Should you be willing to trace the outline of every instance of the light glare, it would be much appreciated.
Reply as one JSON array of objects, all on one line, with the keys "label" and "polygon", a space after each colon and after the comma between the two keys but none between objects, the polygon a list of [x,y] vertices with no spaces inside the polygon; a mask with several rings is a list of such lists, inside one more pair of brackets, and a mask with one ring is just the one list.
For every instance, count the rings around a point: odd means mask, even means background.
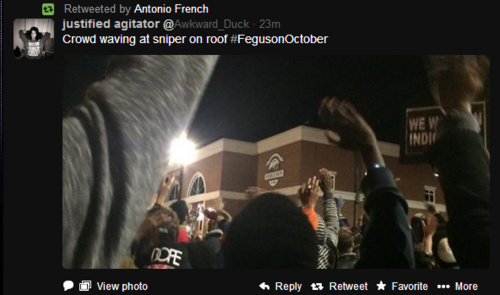
[{"label": "light glare", "polygon": [[193,162],[195,158],[196,150],[195,145],[192,141],[188,140],[185,133],[181,133],[183,134],[178,138],[173,141],[170,151],[170,158],[171,162],[177,163],[183,165],[187,165]]}]

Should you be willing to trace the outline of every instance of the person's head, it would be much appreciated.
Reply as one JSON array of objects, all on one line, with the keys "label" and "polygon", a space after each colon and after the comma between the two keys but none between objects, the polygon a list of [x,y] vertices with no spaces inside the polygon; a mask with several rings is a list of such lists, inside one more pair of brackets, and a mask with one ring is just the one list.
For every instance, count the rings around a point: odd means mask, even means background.
[{"label": "person's head", "polygon": [[39,29],[37,27],[33,27],[26,33],[28,38],[28,39],[33,40],[40,40],[41,38],[41,33],[39,33]]},{"label": "person's head", "polygon": [[364,215],[361,215],[361,216],[357,218],[356,223],[355,227],[356,226],[359,230],[362,227],[363,223]]},{"label": "person's head", "polygon": [[174,211],[168,208],[163,207],[157,204],[153,208],[149,210],[136,235],[132,248],[132,252],[136,257],[140,257],[141,262],[135,264],[139,267],[146,263],[143,257],[149,257],[154,248],[162,244],[177,241],[179,226],[179,221]]},{"label": "person's head", "polygon": [[229,228],[223,248],[227,268],[250,269],[297,269],[304,268],[315,269],[317,265],[318,249],[316,234],[304,212],[295,205],[293,201],[283,195],[275,193],[266,193],[251,201],[248,206],[235,217]]},{"label": "person's head", "polygon": [[161,240],[173,241],[173,242],[177,241],[177,238],[179,230],[179,220],[175,212],[169,208],[164,207],[159,205],[157,205],[148,211],[147,216],[145,222],[147,231],[156,233]]},{"label": "person's head", "polygon": [[353,252],[357,253],[359,250],[359,248],[361,244],[363,237],[360,233],[359,233],[354,236],[354,245]]},{"label": "person's head", "polygon": [[341,228],[339,232],[339,235],[338,250],[340,254],[349,253],[353,252],[354,246],[354,237],[353,233],[349,230],[345,228]]},{"label": "person's head", "polygon": [[424,234],[422,224],[422,222],[425,222],[426,218],[426,216],[422,213],[417,213],[411,218],[410,225],[411,225],[414,242],[416,244],[422,243]]},{"label": "person's head", "polygon": [[178,200],[170,205],[170,208],[177,214],[180,224],[182,224],[188,221],[189,215],[189,210],[187,205],[185,201],[183,200]]},{"label": "person's head", "polygon": [[134,257],[134,264],[139,268],[189,268],[189,256],[182,243],[177,243],[179,228],[179,222],[176,213],[170,209],[156,204],[153,208],[148,211],[147,216],[141,226],[137,239],[132,246],[132,253]]},{"label": "person's head", "polygon": [[426,57],[425,61],[427,68],[430,88],[432,94],[437,101],[450,101],[450,98],[455,99],[463,97],[471,101],[477,98],[483,92],[486,78],[489,72],[490,66],[490,61],[485,55],[431,55]]}]

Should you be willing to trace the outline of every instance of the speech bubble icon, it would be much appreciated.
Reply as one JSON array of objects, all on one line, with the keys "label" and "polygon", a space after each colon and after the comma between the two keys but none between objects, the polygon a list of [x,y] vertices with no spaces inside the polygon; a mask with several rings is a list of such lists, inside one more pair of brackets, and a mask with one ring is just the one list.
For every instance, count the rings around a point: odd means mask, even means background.
[{"label": "speech bubble icon", "polygon": [[73,282],[68,280],[69,281],[65,281],[63,284],[64,291],[66,291],[73,288],[74,287],[74,283]]}]

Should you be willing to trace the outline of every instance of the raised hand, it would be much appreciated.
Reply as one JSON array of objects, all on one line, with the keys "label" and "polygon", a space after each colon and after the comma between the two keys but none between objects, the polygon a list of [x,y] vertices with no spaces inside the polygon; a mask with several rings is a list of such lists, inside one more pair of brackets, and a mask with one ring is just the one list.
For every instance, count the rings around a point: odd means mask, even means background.
[{"label": "raised hand", "polygon": [[318,199],[319,187],[319,179],[317,179],[314,175],[313,179],[309,178],[307,184],[303,184],[301,188],[299,190],[299,196],[301,201],[304,208],[314,208],[316,204]]},{"label": "raised hand", "polygon": [[323,168],[319,170],[320,174],[320,179],[319,186],[324,194],[325,194],[331,190],[333,186],[333,183],[330,174],[328,170],[324,168]]},{"label": "raised hand", "polygon": [[424,233],[424,237],[433,236],[436,232],[439,226],[439,223],[437,219],[434,215],[430,214],[426,214],[426,219],[425,221],[421,220],[423,232]]},{"label": "raised hand", "polygon": [[155,203],[160,205],[165,206],[167,195],[173,183],[174,183],[175,177],[168,177],[168,175],[160,185],[157,195]]},{"label": "raised hand", "polygon": [[327,126],[328,130],[325,134],[328,140],[345,148],[360,152],[367,167],[374,164],[385,166],[384,160],[378,147],[377,140],[374,132],[368,124],[358,112],[353,105],[346,101],[341,101],[337,98],[327,98],[322,100],[318,113],[319,117]]},{"label": "raised hand", "polygon": [[360,150],[368,146],[376,144],[376,138],[374,132],[368,124],[358,112],[353,105],[346,101],[341,101],[337,98],[324,98],[321,103],[318,114],[320,118],[327,126],[329,130],[326,135],[329,141],[331,142],[353,150]]}]

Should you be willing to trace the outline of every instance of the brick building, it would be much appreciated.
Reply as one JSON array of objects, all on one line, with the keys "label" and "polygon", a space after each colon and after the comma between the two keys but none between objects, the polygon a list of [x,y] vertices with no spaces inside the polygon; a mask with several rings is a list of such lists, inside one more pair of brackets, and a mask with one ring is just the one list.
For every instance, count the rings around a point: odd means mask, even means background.
[{"label": "brick building", "polygon": [[[191,209],[215,207],[218,202],[223,201],[228,212],[234,216],[250,201],[244,191],[252,186],[275,191],[291,197],[294,201],[298,201],[297,194],[300,185],[314,175],[319,176],[318,170],[323,167],[329,170],[334,181],[335,194],[344,198],[346,202],[342,210],[343,215],[348,218],[350,224],[363,213],[363,195],[355,195],[355,181],[360,182],[364,174],[364,169],[361,159],[356,159],[353,152],[328,143],[323,130],[304,126],[300,126],[254,143],[226,139],[222,139],[198,149],[195,161],[186,167],[169,167],[169,176],[175,176],[176,180],[168,195],[169,203],[176,199],[180,190],[181,198],[186,201]],[[445,212],[444,198],[437,179],[429,165],[425,164],[404,165],[399,163],[399,146],[394,144],[378,142],[386,163],[394,174],[395,180],[407,199],[410,207],[409,217],[418,212],[424,211],[426,202],[435,203],[438,210]]]}]

